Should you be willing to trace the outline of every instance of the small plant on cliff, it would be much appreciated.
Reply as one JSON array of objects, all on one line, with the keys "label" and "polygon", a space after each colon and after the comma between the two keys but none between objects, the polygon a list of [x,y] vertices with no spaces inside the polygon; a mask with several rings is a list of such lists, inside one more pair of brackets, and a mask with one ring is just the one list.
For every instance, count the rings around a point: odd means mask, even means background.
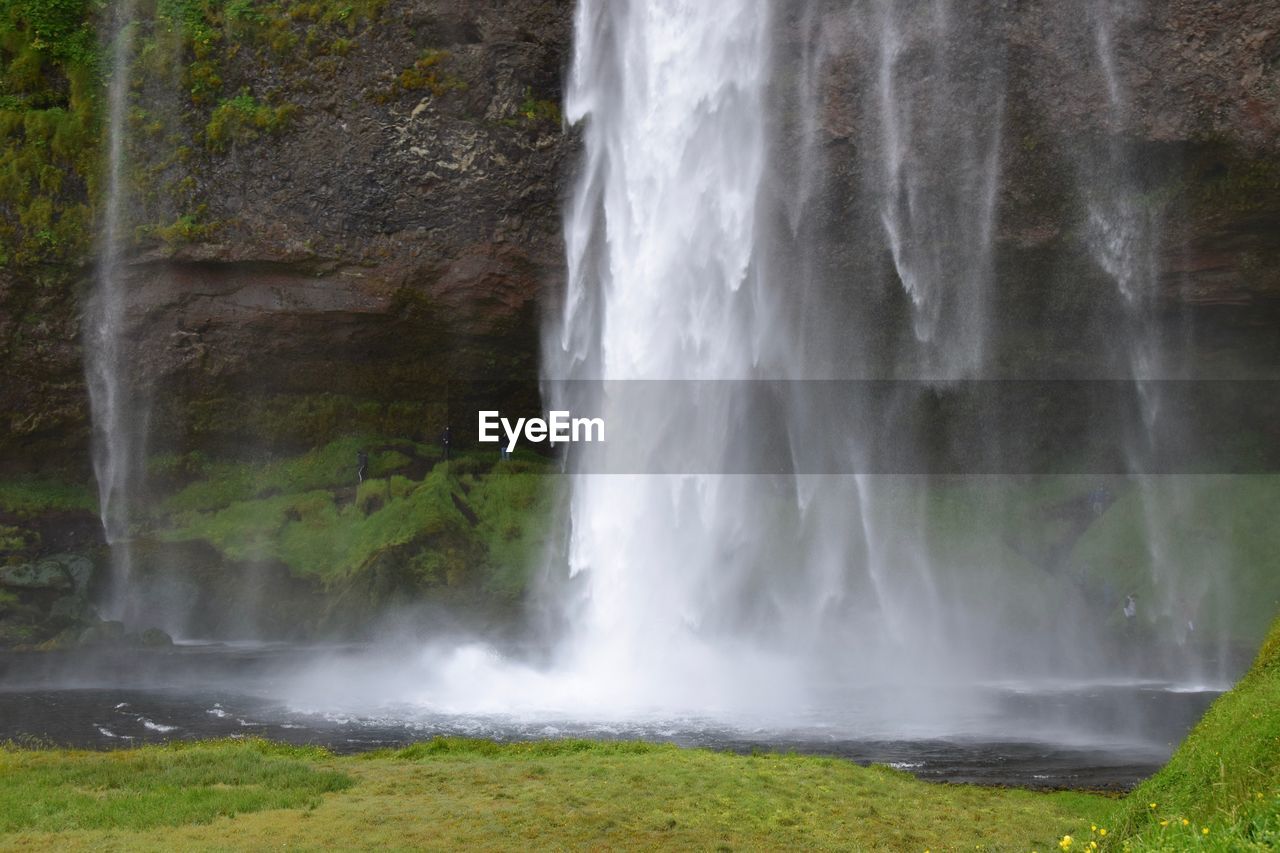
[{"label": "small plant on cliff", "polygon": [[288,104],[276,107],[260,103],[246,91],[242,91],[238,96],[222,101],[211,115],[205,130],[205,143],[211,151],[223,152],[233,144],[250,142],[265,133],[272,134],[281,132],[291,120],[296,108]]},{"label": "small plant on cliff", "polygon": [[535,98],[531,87],[526,87],[524,91],[524,99],[519,110],[519,115],[529,121],[545,121],[557,124],[561,124],[561,113],[558,105],[554,101]]},{"label": "small plant on cliff", "polygon": [[468,88],[467,83],[458,77],[443,70],[443,66],[450,60],[451,55],[448,51],[429,49],[421,54],[413,66],[403,70],[392,84],[388,96],[392,98],[403,93],[427,90],[434,96],[439,97],[454,91],[464,91]]},{"label": "small plant on cliff", "polygon": [[202,221],[206,210],[203,204],[196,212],[183,214],[167,225],[151,225],[141,226],[138,230],[138,238],[155,238],[170,246],[209,239],[220,228],[218,223]]}]

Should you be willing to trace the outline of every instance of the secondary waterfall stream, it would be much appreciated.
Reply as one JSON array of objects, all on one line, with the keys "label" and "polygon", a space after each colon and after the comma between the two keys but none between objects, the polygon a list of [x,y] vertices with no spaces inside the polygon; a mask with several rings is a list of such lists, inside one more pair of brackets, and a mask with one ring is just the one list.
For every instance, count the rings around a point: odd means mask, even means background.
[{"label": "secondary waterfall stream", "polygon": [[127,141],[130,100],[130,66],[133,56],[134,30],[134,4],[126,0],[115,5],[112,23],[111,65],[107,100],[105,189],[93,290],[85,315],[85,366],[94,429],[93,454],[101,520],[111,556],[111,583],[105,609],[114,618],[126,617],[133,558],[130,527],[134,490],[142,461],[140,443],[145,416],[133,391],[135,368],[126,352],[127,296],[123,279],[128,221]]}]

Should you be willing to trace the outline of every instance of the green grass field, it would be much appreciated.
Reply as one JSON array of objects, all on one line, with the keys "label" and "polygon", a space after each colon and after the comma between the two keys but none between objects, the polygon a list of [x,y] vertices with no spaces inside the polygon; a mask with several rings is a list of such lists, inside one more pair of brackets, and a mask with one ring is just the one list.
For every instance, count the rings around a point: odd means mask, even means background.
[{"label": "green grass field", "polygon": [[569,741],[501,746],[485,741],[437,740],[396,752],[342,758],[251,742],[226,742],[107,753],[11,750],[0,754],[0,849],[508,849],[517,848],[850,849],[1049,849],[1058,837],[1112,804],[1099,796],[932,785],[887,768],[862,768],[841,760],[777,755],[740,756],[666,746]]}]

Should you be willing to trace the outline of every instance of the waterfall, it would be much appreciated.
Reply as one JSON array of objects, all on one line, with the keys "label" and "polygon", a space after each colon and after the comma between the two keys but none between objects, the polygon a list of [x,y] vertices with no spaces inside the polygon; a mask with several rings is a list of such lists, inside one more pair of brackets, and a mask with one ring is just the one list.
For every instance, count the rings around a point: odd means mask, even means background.
[{"label": "waterfall", "polygon": [[[987,339],[987,295],[991,284],[1004,97],[1003,44],[999,32],[986,31],[950,0],[925,3],[878,0],[871,11],[854,6],[855,13],[869,20],[878,51],[876,97],[880,129],[879,212],[897,276],[912,305],[914,333],[923,351],[918,362],[926,376],[952,378],[982,375]],[[952,54],[982,43],[985,63],[975,69],[961,66]]]},{"label": "waterfall", "polygon": [[[1097,75],[1101,77],[1104,104],[1101,152],[1077,164],[1087,211],[1086,243],[1098,267],[1114,285],[1123,334],[1116,336],[1110,369],[1115,376],[1133,381],[1141,409],[1141,424],[1121,437],[1131,462],[1131,477],[1141,509],[1141,533],[1148,554],[1151,596],[1139,604],[1149,618],[1154,615],[1178,643],[1186,643],[1198,604],[1208,591],[1209,575],[1202,570],[1187,576],[1186,556],[1178,553],[1169,524],[1186,513],[1186,483],[1183,477],[1146,475],[1143,468],[1153,452],[1153,442],[1175,439],[1183,425],[1163,411],[1160,380],[1186,377],[1177,356],[1187,342],[1171,339],[1159,317],[1162,281],[1162,205],[1148,193],[1143,181],[1141,156],[1125,138],[1135,120],[1117,46],[1116,31],[1136,9],[1132,5],[1093,1],[1088,10],[1093,36]],[[1212,675],[1221,678],[1226,672],[1222,669]]]},{"label": "waterfall", "polygon": [[[565,222],[570,285],[559,329],[551,334],[544,368],[548,379],[661,380],[747,379],[757,375],[763,338],[770,331],[757,306],[762,287],[756,255],[761,185],[765,164],[769,15],[757,0],[710,4],[672,2],[624,3],[588,0],[578,7],[576,53],[566,103],[568,120],[584,125],[585,166]],[[711,645],[727,589],[745,569],[742,550],[755,484],[746,479],[709,476],[578,476],[571,487],[569,569],[584,580],[583,598],[567,653],[567,665],[644,700],[679,690],[697,693],[696,705],[714,705],[729,684],[742,685],[741,672]],[[671,393],[671,409],[640,410],[626,400],[579,400],[636,425],[642,445],[615,449],[644,464],[677,447],[699,459],[722,458],[736,426],[731,402],[708,392],[682,410],[678,392]]]},{"label": "waterfall", "polygon": [[[526,665],[479,645],[432,652],[424,704],[455,713],[547,712],[596,718],[636,714],[769,714],[788,722],[809,713],[867,732],[956,731],[965,716],[948,701],[907,701],[896,690],[949,687],[961,692],[1005,678],[1091,678],[1123,672],[1172,672],[1198,651],[1132,641],[1110,585],[1112,566],[1081,566],[1071,550],[1100,515],[1089,496],[1098,479],[906,476],[862,473],[879,450],[849,427],[849,412],[810,379],[895,380],[889,396],[858,416],[882,426],[907,411],[934,427],[936,392],[1004,376],[1021,341],[996,313],[1028,291],[997,267],[1014,240],[1002,241],[1002,169],[1019,165],[1009,137],[1024,132],[1029,116],[1013,111],[1006,63],[1020,23],[1006,6],[970,14],[950,0],[813,2],[782,9],[751,0],[703,4],[664,0],[581,0],[564,115],[582,134],[581,166],[564,212],[567,285],[543,338],[544,395],[549,408],[589,412],[626,427],[627,441],[571,451],[565,543],[549,574],[564,628],[544,666]],[[1064,141],[1086,227],[1061,239],[1092,259],[1069,274],[1101,274],[1114,283],[1115,304],[1090,304],[1066,322],[1093,329],[1123,315],[1122,332],[1104,346],[1111,377],[1143,384],[1167,365],[1153,294],[1158,278],[1158,218],[1144,205],[1130,147],[1119,142],[1126,97],[1110,12],[1098,4],[1087,43],[1111,110],[1105,158],[1077,139]],[[611,473],[719,469],[771,442],[788,452],[791,469],[773,474]],[[740,380],[782,380],[767,424],[752,423],[732,394]],[[1005,434],[1018,433],[1022,412],[999,412],[960,450],[999,460]],[[1140,477],[1153,565],[1170,556],[1160,521],[1177,513]],[[1147,422],[1114,435],[1140,473],[1160,406],[1150,394]],[[931,436],[900,442],[912,470],[929,470]],[[1173,580],[1160,579],[1167,611],[1178,594]],[[848,698],[859,690],[887,691],[868,704]],[[1046,539],[1025,548],[1020,523]],[[658,394],[627,391],[643,383],[665,383]],[[1043,516],[1021,516],[1029,496]],[[1100,436],[1119,422],[1094,418]]]},{"label": "waterfall", "polygon": [[[847,360],[805,337],[793,294],[804,289],[805,263],[787,269],[768,256],[771,240],[763,222],[787,221],[802,258],[812,247],[804,208],[825,166],[815,151],[820,82],[830,45],[805,45],[794,90],[777,91],[770,66],[773,20],[756,1],[708,6],[660,1],[641,3],[582,2],[577,13],[577,49],[566,102],[566,118],[584,127],[584,165],[565,219],[569,274],[563,314],[547,335],[544,369],[553,407],[599,410],[608,422],[627,423],[632,445],[602,448],[594,462],[605,470],[612,454],[650,471],[675,452],[712,467],[763,439],[725,390],[670,386],[658,407],[643,408],[620,386],[638,380],[810,379]],[[655,703],[700,710],[786,701],[800,707],[816,684],[837,674],[850,678],[933,678],[959,659],[963,640],[947,636],[949,598],[919,537],[919,494],[873,477],[588,474],[570,481],[568,569],[578,582],[558,666],[592,683],[602,707]],[[872,192],[899,277],[911,300],[919,349],[909,370],[940,376],[967,375],[981,368],[986,343],[984,294],[991,282],[1002,100],[1002,55],[924,100],[915,97],[950,61],[943,47],[925,67],[904,64],[897,7],[881,4],[871,18],[883,43],[878,109],[885,182]],[[810,472],[867,452],[833,423],[826,402],[797,382],[789,384],[778,419],[797,465]],[[804,138],[790,179],[778,179],[771,117],[777,104],[793,96],[800,107],[790,118]],[[950,44],[952,29],[968,31],[938,2],[927,37]],[[606,384],[565,390],[564,379],[604,379]],[[800,25],[811,36],[820,22],[810,10]],[[911,84],[911,97],[893,91]]]},{"label": "waterfall", "polygon": [[93,456],[102,525],[111,555],[111,587],[103,611],[118,619],[128,616],[128,591],[133,563],[131,536],[131,505],[142,460],[140,445],[143,415],[131,386],[126,336],[128,300],[125,290],[125,249],[128,235],[127,120],[130,104],[130,65],[133,57],[134,29],[134,3],[127,0],[116,4],[111,28],[114,38],[107,102],[105,190],[93,291],[85,312],[84,338],[86,375],[93,425]]}]

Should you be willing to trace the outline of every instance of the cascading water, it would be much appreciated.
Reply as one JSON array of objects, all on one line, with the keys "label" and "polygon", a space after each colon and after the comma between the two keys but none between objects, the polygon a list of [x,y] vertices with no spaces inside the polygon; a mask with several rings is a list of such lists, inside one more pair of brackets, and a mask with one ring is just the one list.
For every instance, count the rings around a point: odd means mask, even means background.
[{"label": "cascading water", "polygon": [[117,619],[127,617],[129,581],[132,573],[131,504],[141,456],[138,445],[141,413],[131,386],[125,335],[127,303],[124,281],[124,252],[128,223],[127,177],[127,119],[130,102],[130,65],[133,57],[134,25],[133,2],[119,2],[114,9],[112,59],[107,105],[106,190],[102,210],[98,256],[93,292],[86,309],[84,333],[86,374],[94,431],[93,453],[101,519],[112,562],[111,588],[103,610]]},{"label": "cascading water", "polygon": [[[595,291],[584,299],[571,296],[563,325],[574,330],[591,315],[600,323],[598,354],[552,347],[545,368],[550,377],[620,380],[740,379],[753,375],[757,340],[751,301],[757,209],[764,154],[763,91],[767,78],[767,19],[756,2],[693,6],[678,3],[622,4],[586,2],[580,7],[579,34],[589,35],[580,42],[567,101],[567,117],[585,123],[589,166],[578,192],[599,199],[599,207],[577,206],[568,224],[571,286]],[[609,702],[679,701],[686,707],[711,707],[740,676],[700,642],[709,617],[710,567],[731,558],[726,547],[741,520],[742,485],[722,478],[585,476],[574,481],[571,502],[570,572],[585,574],[585,595],[567,663],[606,689],[630,692]],[[733,425],[725,408],[705,399],[705,407],[691,420],[686,412],[605,409],[607,418],[641,418],[649,446],[626,448],[637,457],[653,459],[678,443],[698,454],[715,454]],[[603,275],[593,281],[584,249],[603,227]],[[671,689],[699,694],[673,697]]]},{"label": "cascading water", "polygon": [[[1092,2],[1088,18],[1092,27],[1097,71],[1107,107],[1103,115],[1101,154],[1079,164],[1080,185],[1087,206],[1087,244],[1097,265],[1114,284],[1123,334],[1116,337],[1107,370],[1119,378],[1134,381],[1142,413],[1140,428],[1122,435],[1130,462],[1146,547],[1151,595],[1139,605],[1166,625],[1163,630],[1181,645],[1192,639],[1212,574],[1201,570],[1191,575],[1178,570],[1184,562],[1171,536],[1170,523],[1187,513],[1186,479],[1178,476],[1149,476],[1143,471],[1152,454],[1152,440],[1175,437],[1183,425],[1163,411],[1160,380],[1185,378],[1186,372],[1176,359],[1186,342],[1169,338],[1170,321],[1159,318],[1163,269],[1161,251],[1163,203],[1143,186],[1140,157],[1125,139],[1126,126],[1135,120],[1120,68],[1116,32],[1136,9],[1130,4]],[[1199,554],[1210,566],[1219,561],[1208,554]],[[1220,665],[1215,678],[1226,676]]]},{"label": "cascading water", "polygon": [[[130,176],[191,178],[169,152],[201,129],[164,47],[186,50],[174,8],[114,3],[99,261],[84,330],[102,519],[115,571],[103,614],[175,632],[202,623],[245,641],[260,617],[277,637],[323,600],[293,601],[313,576],[332,585],[321,624],[362,626],[373,601],[387,603],[373,632],[412,642],[257,648],[125,649],[125,657],[160,662],[128,674],[167,695],[116,698],[112,682],[77,706],[133,726],[96,742],[248,731],[351,748],[437,735],[638,737],[734,748],[762,745],[897,762],[955,779],[1075,786],[1140,779],[1202,711],[1254,628],[1237,629],[1227,595],[1273,601],[1273,538],[1237,535],[1234,526],[1267,527],[1276,488],[1241,489],[1218,511],[1175,479],[1147,474],[1155,444],[1181,427],[1151,381],[1194,361],[1160,313],[1163,211],[1140,157],[1159,147],[1136,106],[1123,28],[1138,3],[961,4],[952,0],[580,0],[565,112],[583,152],[564,218],[568,285],[543,337],[543,403],[607,421],[611,439],[561,456],[568,492],[538,599],[521,616],[553,614],[554,635],[539,635],[498,605],[474,621],[451,611],[523,584],[521,551],[546,519],[499,479],[546,469],[519,459],[482,472],[478,453],[441,472],[400,441],[379,448],[380,464],[404,448],[406,464],[379,489],[345,486],[331,493],[275,494],[284,479],[308,488],[333,457],[326,451],[249,483],[240,453],[216,496],[202,485],[196,453],[154,459],[178,493],[148,508],[143,451],[204,435],[204,417],[167,405],[155,419],[167,428],[145,448],[147,387],[204,392],[229,388],[242,373],[206,352],[247,339],[233,330],[244,306],[249,330],[295,308],[257,289],[288,290],[299,270],[248,261],[263,247],[128,257],[132,230],[187,215],[178,193],[129,193]],[[1119,467],[1073,480],[1055,468],[947,468],[952,460],[1003,461],[1034,417],[1012,407],[969,420],[963,391],[1012,376],[1072,380],[1083,374],[1142,389],[1140,418],[1082,407],[1048,434],[1046,457],[1069,430],[1121,447]],[[302,501],[331,520],[320,543],[360,565],[304,566],[272,546],[313,527]],[[198,152],[198,192],[244,169],[258,149]],[[222,603],[252,601],[245,623],[184,618],[213,594]],[[443,587],[401,610],[402,593],[444,580]],[[1212,597],[1214,628],[1200,628],[1194,602]],[[532,124],[491,121],[495,135],[533,133]],[[281,411],[272,400],[251,423],[273,424]],[[322,299],[316,324],[348,310]],[[508,89],[497,85],[491,112],[511,106]],[[332,358],[367,339],[346,331]],[[488,627],[501,645],[460,640]],[[231,302],[206,306],[206,280]],[[310,335],[309,321],[290,323],[289,338]],[[1136,616],[1121,604],[1133,589],[1141,592]],[[871,385],[888,391],[868,399],[848,392]],[[261,558],[262,573],[227,571]],[[293,145],[265,134],[253,145]]]},{"label": "cascading water", "polygon": [[[540,707],[613,714],[654,707],[700,713],[806,707],[828,682],[883,680],[922,682],[963,678],[961,663],[982,658],[984,630],[955,631],[964,604],[976,601],[989,581],[942,583],[921,534],[925,506],[911,485],[859,476],[590,475],[573,476],[569,506],[569,628],[550,671],[514,670],[480,649],[465,649],[437,674],[431,702],[488,711]],[[544,361],[551,407],[597,411],[610,423],[626,423],[633,443],[599,450],[602,457],[623,457],[640,470],[655,470],[669,453],[715,465],[758,438],[731,399],[703,382],[695,391],[673,386],[660,407],[642,409],[617,383],[662,380],[804,379],[835,374],[833,345],[800,346],[802,319],[785,304],[794,279],[767,280],[762,221],[773,216],[768,190],[770,17],[755,1],[709,7],[671,2],[619,3],[583,2],[576,15],[578,41],[565,115],[584,127],[584,166],[565,218],[569,276],[563,315],[548,334]],[[899,278],[912,303],[913,346],[900,373],[944,378],[972,373],[984,359],[983,299],[991,274],[1002,94],[1001,59],[916,109],[894,92],[907,78],[898,64],[900,9],[882,4],[871,19],[886,42],[878,100],[885,170],[873,196]],[[868,453],[828,420],[823,403],[799,383],[791,384],[782,426],[799,469],[822,472],[825,463]],[[799,124],[813,133],[823,53],[810,60]],[[948,101],[945,122],[964,142],[958,160],[926,107]],[[803,207],[785,189],[778,204],[790,211],[797,242],[806,241]],[[941,3],[929,33],[941,39],[952,25]],[[940,52],[928,68],[910,68],[928,77],[944,69],[947,56]],[[820,171],[819,157],[806,156],[811,181]],[[475,683],[503,686],[477,697]],[[561,380],[595,380],[606,384],[564,385]],[[1020,585],[1004,585],[1006,598],[1023,592]],[[875,374],[855,360],[853,375]]]},{"label": "cascading water", "polygon": [[[481,645],[430,647],[406,698],[436,713],[550,716],[558,721],[684,715],[756,720],[763,728],[814,722],[865,736],[1013,735],[1006,707],[981,689],[1004,679],[1093,679],[1160,668],[1113,652],[1131,647],[1105,573],[1070,563],[1061,542],[1024,544],[1019,499],[1062,483],[825,473],[876,461],[813,379],[901,379],[888,408],[913,409],[939,389],[1002,376],[997,279],[1003,161],[1014,119],[1006,123],[1008,11],[995,7],[968,17],[948,1],[810,3],[790,17],[755,0],[704,5],[666,0],[582,0],[576,12],[576,46],[565,116],[582,129],[582,166],[564,217],[569,277],[561,311],[543,337],[548,408],[588,411],[627,428],[628,442],[573,452],[563,572],[553,586],[566,628],[543,666],[529,665]],[[1091,228],[1082,241],[1128,302],[1129,330],[1149,329],[1150,302],[1135,295],[1155,276],[1153,230],[1122,213],[1138,201],[1119,155],[1097,181],[1078,178]],[[598,473],[613,468],[711,470],[774,439],[787,448],[795,470],[767,475]],[[786,380],[769,429],[741,417],[734,380]],[[1078,493],[1030,525],[1053,537],[1082,523]],[[1151,375],[1137,348],[1111,360],[1126,381]],[[1004,431],[1017,429],[1015,412],[980,436],[981,451],[997,458]],[[661,395],[628,393],[625,385],[668,382]],[[387,694],[382,682],[355,690]],[[827,100],[829,86],[853,94]],[[1034,719],[1027,737],[1045,736]]]},{"label": "cascading water", "polygon": [[[768,330],[757,313],[756,233],[766,139],[764,93],[768,77],[768,15],[755,0],[712,5],[673,2],[623,3],[588,0],[578,8],[576,53],[566,104],[567,119],[584,125],[585,165],[565,222],[570,275],[564,315],[548,339],[545,372],[550,380],[744,380],[756,375],[760,340]],[[711,642],[724,598],[746,556],[739,545],[749,521],[752,484],[729,477],[578,475],[571,486],[569,568],[583,579],[582,595],[555,671],[528,700],[612,712],[649,706],[713,709],[746,690],[759,702],[778,685],[744,678],[744,667],[765,665],[747,652],[735,662]],[[593,387],[593,399],[574,402],[599,407],[607,419],[634,422],[644,444],[611,450],[647,466],[675,447],[701,460],[721,457],[734,426],[729,401],[703,396],[694,410],[640,410]]]},{"label": "cascading water", "polygon": [[[917,367],[928,378],[962,378],[982,375],[987,339],[987,298],[992,276],[1004,91],[1003,46],[998,33],[985,32],[949,0],[921,3],[880,0],[870,13],[854,8],[870,20],[879,51],[876,96],[882,136],[879,199],[880,216],[899,282],[911,300],[914,332],[922,351]],[[976,69],[958,67],[952,55],[959,45],[970,49],[973,43],[983,43],[985,63]]]},{"label": "cascading water", "polygon": [[1120,13],[1114,4],[1094,2],[1090,17],[1093,26],[1098,70],[1103,81],[1107,106],[1104,123],[1105,140],[1103,157],[1081,165],[1081,181],[1088,209],[1088,244],[1099,266],[1114,282],[1133,333],[1124,336],[1119,356],[1122,366],[1135,380],[1160,378],[1165,364],[1152,314],[1160,270],[1158,253],[1160,225],[1157,204],[1142,198],[1142,188],[1137,179],[1138,164],[1133,151],[1123,140],[1124,125],[1130,118],[1127,96],[1116,66],[1114,32]]}]

